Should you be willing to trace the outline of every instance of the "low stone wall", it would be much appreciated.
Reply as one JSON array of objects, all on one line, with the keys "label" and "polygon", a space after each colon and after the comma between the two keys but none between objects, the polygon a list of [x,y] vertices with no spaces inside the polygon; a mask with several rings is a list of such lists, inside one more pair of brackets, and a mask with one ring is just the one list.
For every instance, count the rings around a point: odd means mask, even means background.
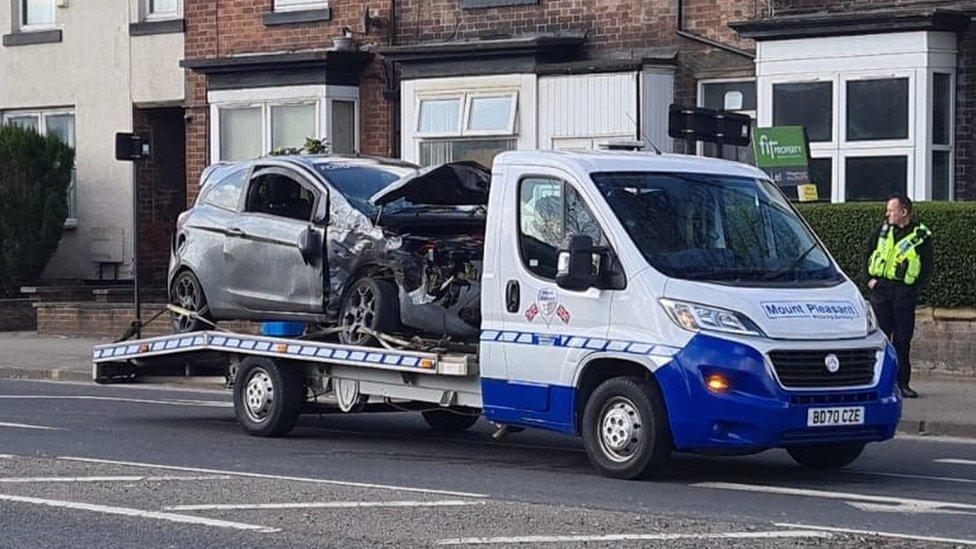
[{"label": "low stone wall", "polygon": [[0,299],[0,331],[32,331],[36,329],[37,321],[35,310],[30,299]]},{"label": "low stone wall", "polygon": [[[117,338],[127,331],[134,318],[132,303],[68,302],[44,302],[33,304],[37,314],[37,334],[82,337]],[[150,337],[173,334],[169,313],[164,313],[142,330],[143,337]],[[222,328],[245,333],[257,334],[261,330],[258,323],[241,321],[219,323]],[[146,321],[158,312],[164,309],[165,305],[158,303],[148,303],[141,306],[141,318]]]},{"label": "low stone wall", "polygon": [[924,374],[976,377],[976,310],[968,309],[920,309],[916,318],[916,328],[912,346],[912,360],[913,372]]}]

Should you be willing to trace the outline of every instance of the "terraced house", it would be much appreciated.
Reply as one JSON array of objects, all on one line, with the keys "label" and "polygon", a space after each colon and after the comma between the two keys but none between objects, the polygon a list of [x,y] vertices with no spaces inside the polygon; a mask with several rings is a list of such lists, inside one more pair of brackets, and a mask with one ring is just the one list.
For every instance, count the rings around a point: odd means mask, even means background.
[{"label": "terraced house", "polygon": [[3,34],[0,49],[0,114],[4,122],[33,128],[43,134],[55,133],[77,149],[75,179],[69,195],[70,213],[58,252],[47,267],[45,277],[63,279],[129,279],[132,274],[132,165],[114,160],[114,134],[139,129],[155,136],[155,162],[145,164],[138,176],[141,190],[146,273],[165,269],[166,245],[174,216],[185,205],[183,123],[184,77],[178,63],[184,48],[182,10],[179,0],[94,0],[76,3],[62,0],[13,0],[0,4],[0,30]]}]

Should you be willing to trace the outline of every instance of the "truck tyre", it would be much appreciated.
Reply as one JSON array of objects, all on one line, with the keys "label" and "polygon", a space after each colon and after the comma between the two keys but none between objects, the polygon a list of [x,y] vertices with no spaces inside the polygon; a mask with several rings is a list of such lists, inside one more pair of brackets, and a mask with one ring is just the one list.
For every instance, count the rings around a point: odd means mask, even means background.
[{"label": "truck tyre", "polygon": [[615,377],[603,382],[592,393],[585,404],[582,425],[584,445],[588,458],[595,469],[605,476],[624,479],[649,478],[660,475],[671,450],[670,433],[663,400],[657,389],[638,377]]},{"label": "truck tyre", "polygon": [[[212,320],[209,311],[209,306],[201,284],[193,272],[185,268],[175,277],[171,291],[171,299],[172,303],[196,313],[208,320]],[[209,329],[210,326],[198,319],[172,314],[174,333],[185,333]]]},{"label": "truck tyre", "polygon": [[304,389],[299,370],[263,357],[248,357],[242,361],[238,369],[234,385],[234,408],[239,423],[249,435],[264,437],[279,437],[288,434],[297,423],[304,401]]},{"label": "truck tyre", "polygon": [[461,432],[466,430],[473,426],[479,418],[479,415],[462,410],[452,409],[435,409],[422,411],[422,417],[433,430],[443,432]]},{"label": "truck tyre", "polygon": [[799,446],[788,447],[787,451],[798,464],[806,468],[820,470],[832,470],[842,468],[854,462],[861,454],[864,448],[865,443],[851,443],[847,444],[834,444]]},{"label": "truck tyre", "polygon": [[349,345],[375,345],[379,342],[371,335],[358,331],[359,326],[383,333],[395,332],[399,325],[398,294],[395,285],[387,280],[366,277],[358,280],[350,287],[343,298],[339,322],[342,329],[339,333],[340,342]]}]

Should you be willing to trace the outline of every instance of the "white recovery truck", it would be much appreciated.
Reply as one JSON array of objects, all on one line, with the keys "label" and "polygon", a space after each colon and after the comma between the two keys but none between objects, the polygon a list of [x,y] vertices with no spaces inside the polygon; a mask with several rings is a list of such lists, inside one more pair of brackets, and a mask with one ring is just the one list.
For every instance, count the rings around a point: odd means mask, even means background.
[{"label": "white recovery truck", "polygon": [[257,336],[214,330],[101,345],[93,349],[94,380],[101,383],[154,376],[175,367],[194,373],[214,364],[227,374],[239,423],[252,436],[283,436],[292,429],[301,413],[334,411],[418,410],[434,430],[464,430],[482,416],[499,426],[499,435],[513,428],[536,427],[582,437],[590,461],[601,474],[625,479],[658,474],[671,451],[742,454],[783,447],[804,467],[840,468],[856,459],[866,443],[891,439],[901,415],[901,402],[895,385],[896,357],[858,291],[785,197],[763,172],[742,164],[696,157],[629,152],[548,152],[502,152],[492,166],[481,282],[482,323],[477,353],[429,352],[345,345],[304,339]]}]

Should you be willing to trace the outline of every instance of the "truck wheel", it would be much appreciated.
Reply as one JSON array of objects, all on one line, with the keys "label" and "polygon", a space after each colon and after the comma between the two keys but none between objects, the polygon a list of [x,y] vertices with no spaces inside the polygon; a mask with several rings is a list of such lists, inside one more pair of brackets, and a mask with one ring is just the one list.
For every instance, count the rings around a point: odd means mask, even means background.
[{"label": "truck wheel", "polygon": [[342,329],[339,333],[340,342],[349,345],[374,345],[378,343],[375,337],[362,332],[358,328],[363,327],[382,333],[389,333],[395,331],[399,324],[398,299],[396,287],[389,281],[367,277],[359,279],[347,291],[343,299],[339,321]]},{"label": "truck wheel", "polygon": [[238,369],[234,385],[234,407],[238,421],[247,433],[254,436],[269,437],[279,437],[288,434],[297,423],[304,400],[304,390],[300,373],[296,368],[283,366],[270,359],[261,357],[248,357],[242,361]]},{"label": "truck wheel", "polygon": [[465,411],[449,409],[436,409],[432,410],[427,410],[422,412],[422,417],[433,430],[443,432],[462,432],[473,426],[477,421],[480,416]]},{"label": "truck wheel", "polygon": [[[191,270],[183,270],[175,278],[171,293],[171,299],[174,304],[196,313],[205,318],[210,319],[208,302],[199,281]],[[175,333],[185,333],[209,329],[210,326],[198,319],[173,314],[172,319]]]},{"label": "truck wheel", "polygon": [[856,460],[861,454],[864,448],[865,443],[852,443],[848,444],[835,444],[800,446],[787,447],[787,451],[798,464],[806,468],[820,470],[830,470],[843,468]]},{"label": "truck wheel", "polygon": [[671,443],[664,404],[659,392],[638,377],[615,377],[604,382],[593,391],[585,405],[582,425],[584,444],[590,462],[597,471],[608,477],[627,479],[652,477],[660,474],[669,455]]}]

